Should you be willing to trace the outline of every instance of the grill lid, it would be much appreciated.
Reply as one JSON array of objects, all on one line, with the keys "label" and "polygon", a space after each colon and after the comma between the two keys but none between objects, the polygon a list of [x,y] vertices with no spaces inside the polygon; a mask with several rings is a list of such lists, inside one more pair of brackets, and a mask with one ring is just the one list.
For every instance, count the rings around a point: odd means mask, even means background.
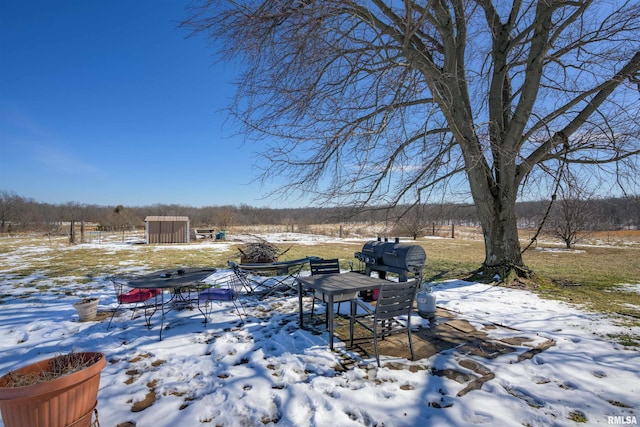
[{"label": "grill lid", "polygon": [[395,239],[395,242],[381,241],[379,240],[366,242],[363,247],[361,252],[354,254],[356,258],[370,265],[375,265],[386,266],[404,270],[412,270],[422,269],[426,262],[426,254],[423,248],[418,245],[399,243],[399,239]]}]

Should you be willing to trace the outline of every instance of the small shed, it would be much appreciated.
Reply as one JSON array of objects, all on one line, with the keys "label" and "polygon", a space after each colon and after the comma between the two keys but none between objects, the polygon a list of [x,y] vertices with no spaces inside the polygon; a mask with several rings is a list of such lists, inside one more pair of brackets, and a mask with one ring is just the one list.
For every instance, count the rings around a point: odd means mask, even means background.
[{"label": "small shed", "polygon": [[145,235],[147,244],[163,243],[189,243],[189,218],[186,216],[147,216],[145,219]]}]

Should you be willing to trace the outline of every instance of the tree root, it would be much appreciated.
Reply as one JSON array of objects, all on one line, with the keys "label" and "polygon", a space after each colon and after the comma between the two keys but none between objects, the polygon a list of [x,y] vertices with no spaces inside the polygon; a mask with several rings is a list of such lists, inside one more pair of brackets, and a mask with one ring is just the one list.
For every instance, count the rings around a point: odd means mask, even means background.
[{"label": "tree root", "polygon": [[484,265],[477,270],[470,276],[469,280],[485,283],[493,283],[498,282],[505,286],[514,287],[522,287],[529,288],[538,286],[535,273],[525,266],[511,263],[499,264],[501,265],[492,266]]}]

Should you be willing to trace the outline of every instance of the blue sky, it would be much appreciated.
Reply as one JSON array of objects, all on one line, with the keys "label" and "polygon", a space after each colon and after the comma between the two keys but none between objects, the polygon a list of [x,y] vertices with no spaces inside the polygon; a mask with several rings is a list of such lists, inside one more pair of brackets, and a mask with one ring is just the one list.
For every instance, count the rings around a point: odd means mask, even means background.
[{"label": "blue sky", "polygon": [[106,0],[0,0],[0,189],[42,202],[140,206],[159,203],[198,206],[222,205],[283,206],[283,202],[262,199],[260,195],[268,189],[251,182],[256,175],[252,170],[257,146],[243,144],[223,109],[234,94],[232,68],[215,62],[212,48],[203,37],[187,38],[186,30],[177,28],[178,22],[186,17],[187,0]]}]

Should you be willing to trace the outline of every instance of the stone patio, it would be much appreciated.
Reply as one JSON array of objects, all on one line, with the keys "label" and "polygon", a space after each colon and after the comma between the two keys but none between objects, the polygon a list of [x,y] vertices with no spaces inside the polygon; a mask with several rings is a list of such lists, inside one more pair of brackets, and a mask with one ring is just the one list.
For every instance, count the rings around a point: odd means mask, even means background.
[{"label": "stone patio", "polygon": [[[461,315],[438,307],[429,328],[420,328],[412,333],[415,361],[408,364],[403,360],[410,358],[407,334],[402,332],[379,341],[380,356],[398,357],[397,361],[387,361],[381,360],[382,366],[398,369],[429,370],[431,375],[446,377],[459,383],[461,387],[457,392],[457,396],[462,396],[472,390],[480,389],[485,382],[492,380],[495,376],[491,370],[483,364],[483,360],[495,359],[512,355],[504,363],[516,363],[529,359],[555,345],[555,341],[537,336],[528,336],[521,331],[511,328],[476,319],[471,320],[477,327]],[[371,335],[367,330],[355,328],[354,347],[347,350],[357,352],[362,359],[357,360],[345,354],[343,368],[349,369],[356,365],[372,367],[376,365],[374,348]],[[347,317],[337,316],[336,321],[336,336],[348,345],[349,341],[349,321]],[[445,355],[451,368],[439,369],[432,366],[436,355]],[[499,332],[500,339],[489,337],[491,331]]]}]

